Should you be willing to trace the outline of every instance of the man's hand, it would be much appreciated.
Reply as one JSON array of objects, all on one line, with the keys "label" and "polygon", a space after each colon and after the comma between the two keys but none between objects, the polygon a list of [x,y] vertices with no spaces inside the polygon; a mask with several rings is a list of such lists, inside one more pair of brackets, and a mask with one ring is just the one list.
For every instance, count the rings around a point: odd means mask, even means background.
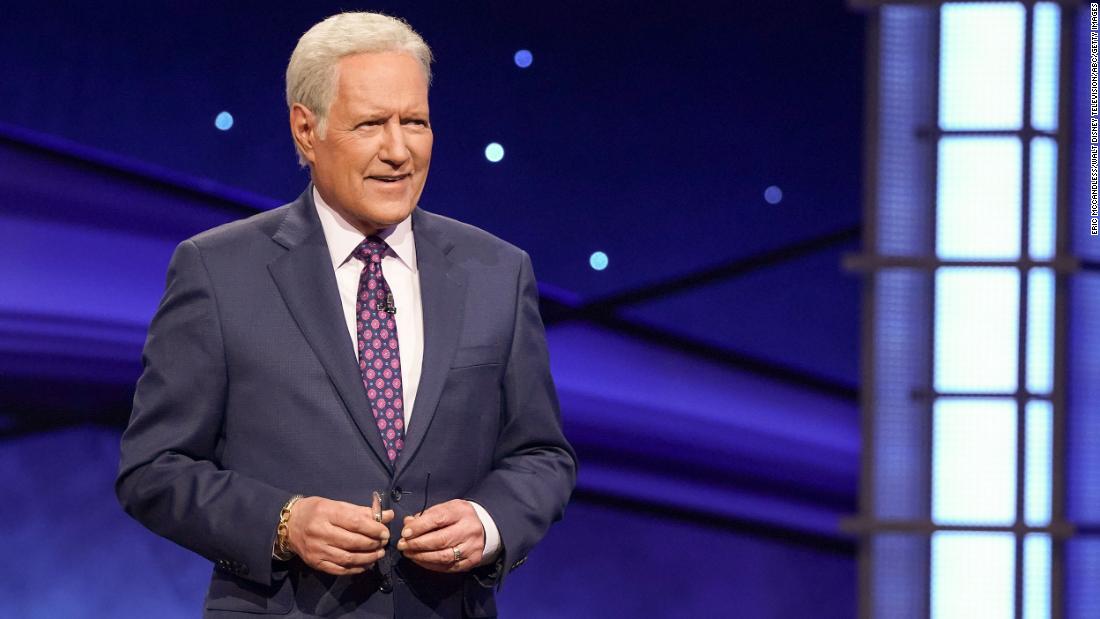
[{"label": "man's hand", "polygon": [[[474,509],[467,501],[457,499],[430,507],[418,517],[409,516],[404,519],[402,535],[396,547],[404,556],[426,569],[439,572],[463,572],[471,570],[481,562],[484,548],[484,528]],[[461,551],[461,560],[455,561],[455,546]]]},{"label": "man's hand", "polygon": [[382,523],[375,522],[371,507],[317,497],[309,497],[298,500],[293,506],[288,525],[288,544],[291,550],[313,569],[337,576],[363,573],[384,556],[389,537],[387,525],[395,516],[393,510],[382,511]]}]

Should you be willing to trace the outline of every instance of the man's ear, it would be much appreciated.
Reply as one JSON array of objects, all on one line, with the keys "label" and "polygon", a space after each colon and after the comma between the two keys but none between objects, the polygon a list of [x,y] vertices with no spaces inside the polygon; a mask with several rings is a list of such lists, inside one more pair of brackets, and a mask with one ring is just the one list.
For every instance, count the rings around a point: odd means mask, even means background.
[{"label": "man's ear", "polygon": [[290,126],[293,140],[304,157],[311,165],[315,160],[314,145],[319,138],[316,131],[317,119],[313,112],[300,103],[294,103],[290,109]]}]

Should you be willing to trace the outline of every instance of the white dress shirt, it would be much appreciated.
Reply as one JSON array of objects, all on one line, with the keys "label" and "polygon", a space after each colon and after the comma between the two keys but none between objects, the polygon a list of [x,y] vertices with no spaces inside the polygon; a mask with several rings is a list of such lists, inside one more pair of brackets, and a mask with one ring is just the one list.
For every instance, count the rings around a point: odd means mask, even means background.
[{"label": "white dress shirt", "polygon": [[[408,429],[414,411],[415,399],[421,374],[424,345],[423,314],[411,214],[401,222],[379,230],[376,234],[391,247],[383,256],[381,264],[384,276],[394,298],[395,318],[398,340],[404,407],[404,425]],[[360,278],[364,263],[351,255],[366,237],[325,202],[314,186],[313,196],[334,269],[342,307],[353,350],[357,351],[356,304]],[[469,501],[482,523],[485,535],[482,565],[493,562],[500,547],[499,532],[488,512],[479,504]]]}]

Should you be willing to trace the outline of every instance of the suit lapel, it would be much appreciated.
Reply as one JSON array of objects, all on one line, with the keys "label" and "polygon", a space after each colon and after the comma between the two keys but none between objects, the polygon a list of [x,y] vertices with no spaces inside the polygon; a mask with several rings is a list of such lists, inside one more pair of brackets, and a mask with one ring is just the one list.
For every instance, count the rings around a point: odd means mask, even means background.
[{"label": "suit lapel", "polygon": [[412,417],[406,432],[405,445],[397,461],[397,475],[405,469],[421,445],[434,417],[458,342],[464,316],[466,284],[465,271],[451,262],[447,255],[454,245],[436,228],[431,214],[425,213],[418,207],[413,212],[413,227],[423,310],[424,340],[424,354],[421,374]]},{"label": "suit lapel", "polygon": [[328,249],[312,199],[312,185],[290,207],[273,240],[287,248],[287,252],[269,264],[268,268],[291,314],[330,378],[356,427],[384,466],[390,468],[381,437],[371,418],[371,409],[363,386],[356,353],[350,341]]}]

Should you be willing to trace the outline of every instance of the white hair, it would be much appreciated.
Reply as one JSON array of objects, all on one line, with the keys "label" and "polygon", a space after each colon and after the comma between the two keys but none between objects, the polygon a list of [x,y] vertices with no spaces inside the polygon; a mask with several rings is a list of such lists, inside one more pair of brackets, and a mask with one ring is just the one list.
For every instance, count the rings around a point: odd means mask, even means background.
[{"label": "white hair", "polygon": [[[317,117],[317,135],[323,139],[327,124],[327,116],[336,92],[339,77],[338,62],[343,57],[360,53],[403,52],[410,54],[421,64],[427,81],[430,86],[432,53],[425,41],[404,20],[379,13],[361,12],[344,12],[327,18],[313,26],[302,35],[292,53],[286,72],[286,96],[288,108],[297,102],[310,110]],[[295,142],[300,164],[306,167],[307,161]]]}]

